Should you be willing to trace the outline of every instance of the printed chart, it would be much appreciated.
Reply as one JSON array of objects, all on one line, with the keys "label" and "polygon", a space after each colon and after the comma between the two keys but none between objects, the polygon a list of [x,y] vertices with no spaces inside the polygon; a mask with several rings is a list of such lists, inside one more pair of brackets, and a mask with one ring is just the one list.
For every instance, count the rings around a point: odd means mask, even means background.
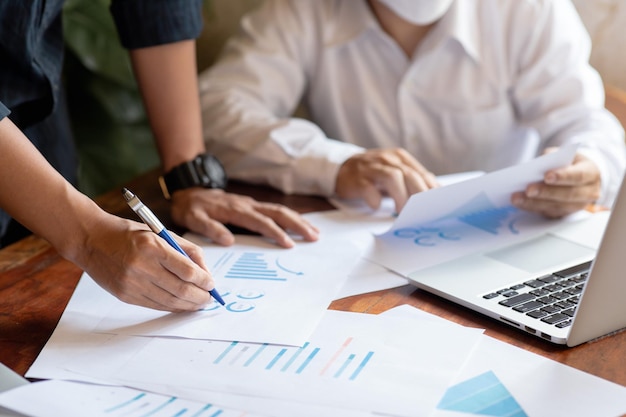
[{"label": "printed chart", "polygon": [[299,375],[306,372],[335,379],[341,378],[350,381],[355,381],[374,356],[374,351],[350,352],[352,337],[348,337],[332,354],[329,358],[321,359],[321,347],[317,347],[308,342],[299,348],[291,348],[271,346],[264,344],[258,346],[244,345],[234,341],[213,360],[213,364],[231,367],[234,366]]},{"label": "printed chart", "polygon": [[359,260],[361,252],[357,247],[343,241],[331,239],[299,245],[291,249],[273,247],[259,247],[261,242],[250,237],[249,244],[239,244],[226,248],[205,243],[203,249],[205,262],[213,277],[217,288],[225,302],[224,306],[214,301],[200,311],[184,314],[170,314],[117,302],[97,324],[96,332],[124,335],[178,337],[195,339],[233,341],[301,346],[307,339]]},{"label": "printed chart", "polygon": [[[410,416],[434,410],[469,353],[482,334],[482,330],[451,327],[432,322],[417,322],[409,319],[327,310],[314,332],[299,346],[233,341],[193,340],[177,338],[138,338],[119,340],[126,348],[117,358],[110,354],[103,361],[101,352],[111,351],[106,345],[80,355],[64,365],[72,372],[150,391],[166,392],[171,395],[199,400],[204,392],[222,393],[218,403],[224,406],[241,407],[241,396],[336,408],[364,412],[378,411],[399,416]],[[108,346],[117,345],[113,340],[106,342]],[[412,329],[400,333],[396,329]],[[433,333],[438,337],[423,337]],[[266,411],[252,408],[255,412]]]},{"label": "printed chart", "polygon": [[511,417],[527,417],[527,415],[506,388],[492,371],[489,371],[453,386],[449,388],[437,408],[443,410],[456,411],[478,416]]},{"label": "printed chart", "polygon": [[88,384],[58,380],[48,380],[25,385],[13,391],[0,394],[0,403],[9,408],[34,417],[46,417],[53,415],[68,417],[236,417],[260,417],[259,415],[250,413],[239,409],[227,408],[210,403],[188,400],[172,396],[168,396],[125,387]]}]

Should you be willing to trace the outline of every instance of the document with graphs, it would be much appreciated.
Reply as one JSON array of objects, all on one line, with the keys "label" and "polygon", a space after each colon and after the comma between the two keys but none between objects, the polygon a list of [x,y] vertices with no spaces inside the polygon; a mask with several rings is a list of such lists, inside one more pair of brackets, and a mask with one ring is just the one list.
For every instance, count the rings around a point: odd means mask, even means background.
[{"label": "document with graphs", "polygon": [[576,146],[566,146],[557,151],[544,155],[524,163],[446,186],[415,194],[408,201],[389,230],[377,236],[363,256],[404,276],[414,271],[477,252],[518,242],[538,236],[566,222],[586,217],[579,213],[564,219],[548,219],[542,216],[517,209],[510,202],[512,193],[524,190],[529,183],[542,181],[545,171],[570,164],[576,152]]},{"label": "document with graphs", "polygon": [[172,314],[140,307],[113,300],[94,331],[106,333],[145,336],[162,336],[201,339],[271,343],[298,346],[305,342],[340,289],[360,257],[361,251],[349,242],[337,239],[321,239],[317,242],[301,243],[290,249],[280,248],[256,236],[238,236],[236,244],[228,247],[219,246],[199,239],[195,242],[203,247],[205,261],[226,304],[223,306],[214,301],[202,311]]}]

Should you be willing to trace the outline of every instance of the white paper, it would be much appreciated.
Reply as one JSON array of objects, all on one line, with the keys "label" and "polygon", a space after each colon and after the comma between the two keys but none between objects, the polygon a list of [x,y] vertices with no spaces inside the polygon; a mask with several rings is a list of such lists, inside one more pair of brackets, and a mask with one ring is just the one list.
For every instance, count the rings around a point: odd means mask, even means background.
[{"label": "white paper", "polygon": [[[382,233],[390,228],[395,218],[395,209],[393,200],[386,196],[382,201],[379,209],[375,210],[368,207],[363,200],[330,199],[330,201],[338,210],[308,213],[302,215],[320,230],[320,235],[324,237],[331,236],[344,239],[361,246],[364,250],[374,244],[374,235]],[[401,275],[385,267],[363,258],[355,267],[340,291],[337,295],[337,299],[366,293],[394,288],[406,285],[410,282]],[[445,175],[437,177],[439,184],[444,186],[472,179],[484,174],[481,170]]]},{"label": "white paper", "polygon": [[[452,417],[476,415],[487,415],[495,417],[514,416],[520,417],[551,416],[585,417],[592,416],[617,416],[626,414],[626,388],[619,385],[490,337],[483,334],[480,342],[431,415],[435,417]],[[401,306],[381,314],[397,317],[405,317],[409,314],[422,320],[429,319],[441,324],[446,323],[450,326],[461,326],[426,312],[407,306]]]},{"label": "white paper", "polygon": [[240,409],[224,408],[211,403],[188,400],[134,389],[126,387],[99,385],[57,380],[50,380],[32,383],[0,394],[0,404],[10,409],[32,417],[165,417],[179,416],[214,417],[270,417],[252,413]]},{"label": "white paper", "polygon": [[[302,215],[319,229],[321,238],[339,239],[343,242],[348,242],[355,245],[364,250],[374,242],[374,234],[387,230],[393,222],[393,216],[389,213],[380,212],[374,213],[362,213],[358,210],[354,211],[348,210],[332,210],[328,211],[307,213]],[[340,291],[335,295],[336,299],[407,285],[408,279],[380,265],[367,260],[361,257],[348,276]]]},{"label": "white paper", "polygon": [[519,210],[510,204],[510,198],[513,192],[523,190],[528,184],[542,180],[544,174],[547,170],[569,164],[575,155],[576,146],[566,146],[555,152],[544,155],[528,162],[484,175],[458,183],[413,195],[388,231],[378,236],[365,253],[365,257],[405,276],[417,270],[428,267],[472,253],[529,239],[548,231],[568,220],[551,220],[539,215]]},{"label": "white paper", "polygon": [[301,243],[290,249],[278,248],[256,237],[238,235],[236,244],[229,247],[217,246],[197,237],[186,236],[203,247],[205,261],[215,280],[216,286],[227,305],[222,306],[215,301],[202,311],[190,313],[168,313],[117,302],[108,310],[96,328],[98,332],[117,334],[151,336],[167,336],[200,339],[257,342],[299,346],[306,340],[360,258],[362,253],[356,246],[342,240],[325,238],[313,243]]},{"label": "white paper", "polygon": [[[395,202],[389,197],[383,197],[379,209],[373,209],[368,206],[363,199],[342,199],[333,197],[328,200],[333,206],[342,211],[360,214],[365,214],[381,218],[389,216],[396,217],[397,213],[395,209]],[[485,171],[469,171],[437,176],[436,179],[439,186],[445,186],[458,183],[484,175]]]},{"label": "white paper", "polygon": [[220,392],[368,412],[377,412],[401,416],[422,415],[432,409],[462,365],[482,331],[473,329],[453,328],[435,323],[337,311],[328,311],[309,340],[301,347],[287,347],[274,345],[167,338],[146,338],[117,336],[99,347],[65,361],[65,366],[72,371],[114,383],[166,391],[187,398],[195,393]]}]

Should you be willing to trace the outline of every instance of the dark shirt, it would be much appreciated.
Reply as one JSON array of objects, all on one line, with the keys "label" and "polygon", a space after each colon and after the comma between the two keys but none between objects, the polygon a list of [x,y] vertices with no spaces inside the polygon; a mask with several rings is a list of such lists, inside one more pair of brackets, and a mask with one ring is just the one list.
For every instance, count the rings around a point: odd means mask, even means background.
[{"label": "dark shirt", "polygon": [[[0,120],[7,116],[21,129],[53,166],[71,182],[75,182],[77,161],[65,106],[61,78],[63,59],[62,8],[64,0],[0,0]],[[122,45],[129,49],[153,46],[167,43],[196,38],[202,29],[202,0],[112,0],[110,9],[116,24]],[[10,218],[0,209],[0,247],[5,243],[2,239]]]}]

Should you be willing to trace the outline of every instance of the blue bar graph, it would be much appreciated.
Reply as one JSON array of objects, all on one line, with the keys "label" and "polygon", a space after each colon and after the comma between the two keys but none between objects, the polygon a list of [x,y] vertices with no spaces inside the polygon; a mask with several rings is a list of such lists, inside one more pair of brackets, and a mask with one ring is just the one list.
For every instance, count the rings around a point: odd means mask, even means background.
[{"label": "blue bar graph", "polygon": [[287,351],[287,349],[286,348],[282,348],[278,353],[268,364],[265,369],[270,370]]},{"label": "blue bar graph", "polygon": [[301,374],[317,354],[320,350],[320,348],[315,348],[302,364],[298,368],[296,372],[296,374]]},{"label": "blue bar graph", "polygon": [[267,343],[263,343],[250,358],[244,363],[244,367],[247,367],[251,365],[255,360],[265,349],[268,345]]},{"label": "blue bar graph", "polygon": [[358,376],[363,370],[372,357],[374,353],[370,351],[361,362],[356,369],[349,378],[351,380],[355,380]]},{"label": "blue bar graph", "polygon": [[236,341],[228,344],[216,354],[213,364],[223,366],[247,368],[268,371],[274,371],[287,374],[298,375],[304,374],[321,377],[328,377],[336,379],[344,378],[350,381],[355,381],[371,361],[374,355],[373,351],[354,352],[354,347],[350,347],[353,337],[349,337],[333,351],[325,348],[316,347],[307,342],[300,347],[289,347],[240,343]]},{"label": "blue bar graph", "polygon": [[527,415],[506,388],[491,370],[482,374],[453,386],[448,389],[437,407],[438,409],[462,412],[474,415],[500,417],[527,417]]},{"label": "blue bar graph", "polygon": [[234,341],[215,359],[213,363],[215,364],[219,364],[224,358],[238,343],[237,341]]},{"label": "blue bar graph", "polygon": [[[178,402],[182,401],[175,397],[164,398],[160,395],[154,395],[143,392],[142,393],[128,400],[102,411],[107,414],[122,416],[150,417],[159,416],[177,417],[186,416],[191,411],[188,404],[185,406]],[[212,404],[206,404],[189,417],[217,417],[225,411],[221,409],[214,408]],[[171,412],[172,407],[177,411]],[[210,414],[206,412],[210,410]]]},{"label": "blue bar graph", "polygon": [[292,356],[285,364],[281,369],[281,372],[285,372],[293,363],[299,356],[302,352],[309,344],[309,342],[306,342],[302,347],[296,350],[296,351]]},{"label": "blue bar graph", "polygon": [[279,276],[278,270],[269,268],[268,264],[264,257],[264,253],[245,252],[238,257],[223,278],[236,279],[265,280],[278,281],[285,281],[288,279],[283,276]]},{"label": "blue bar graph", "polygon": [[334,378],[339,378],[343,372],[351,363],[354,359],[356,355],[354,354],[350,354],[346,360],[339,369],[334,375]]},{"label": "blue bar graph", "polygon": [[141,393],[136,396],[132,398],[127,401],[115,406],[105,410],[103,410],[107,413],[111,413],[116,411],[119,409],[124,408],[138,401],[146,395],[145,393]]}]

